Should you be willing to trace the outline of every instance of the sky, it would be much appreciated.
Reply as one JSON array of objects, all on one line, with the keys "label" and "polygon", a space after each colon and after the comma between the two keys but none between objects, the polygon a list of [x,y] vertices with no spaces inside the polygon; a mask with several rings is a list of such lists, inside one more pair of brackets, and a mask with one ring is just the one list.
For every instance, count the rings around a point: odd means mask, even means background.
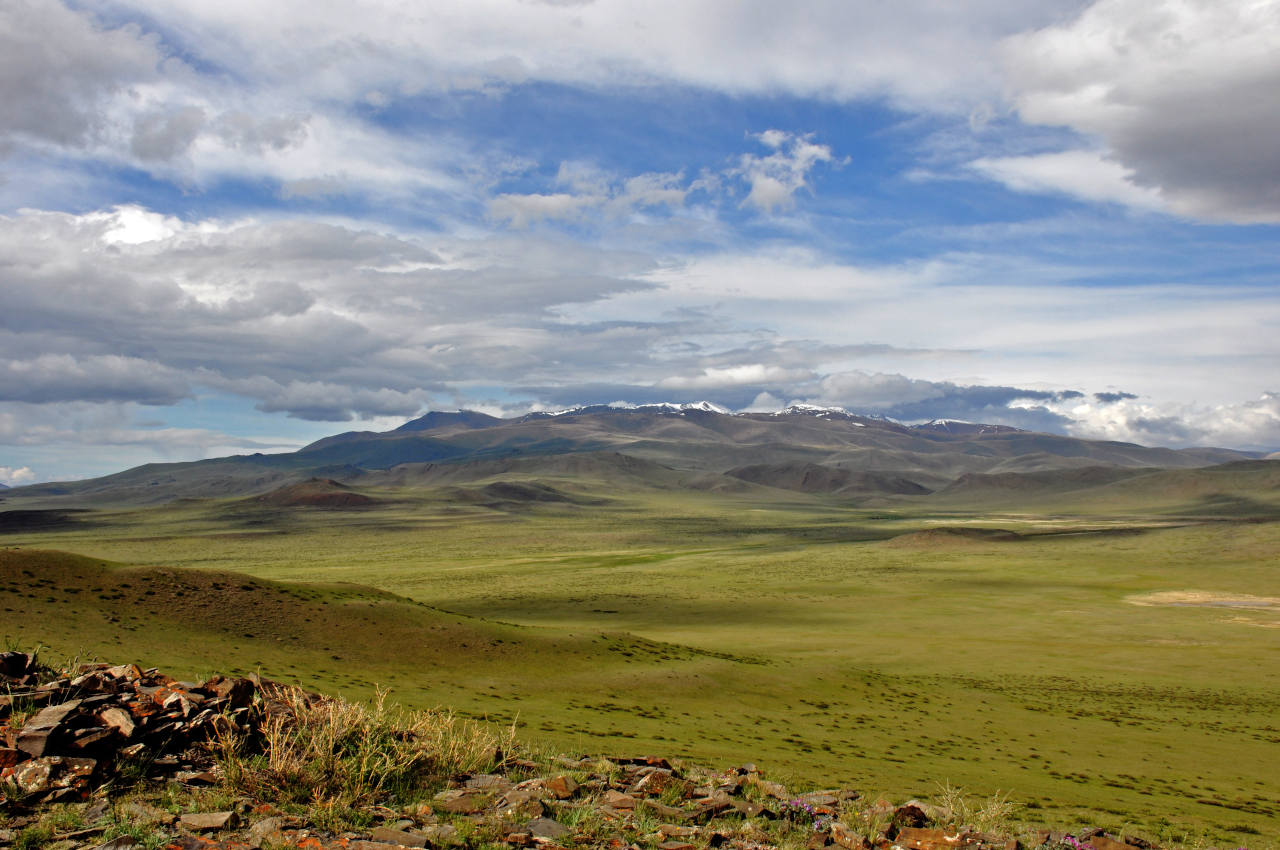
[{"label": "sky", "polygon": [[431,3],[261,0],[5,0],[0,10],[0,484],[98,476],[147,462],[288,450],[341,430],[385,430],[426,411],[468,408],[506,416],[589,403],[709,400],[734,410],[772,410],[800,401],[913,422],[952,418],[1150,445],[1280,448],[1280,0],[903,0],[890,4],[865,0],[435,0]]}]

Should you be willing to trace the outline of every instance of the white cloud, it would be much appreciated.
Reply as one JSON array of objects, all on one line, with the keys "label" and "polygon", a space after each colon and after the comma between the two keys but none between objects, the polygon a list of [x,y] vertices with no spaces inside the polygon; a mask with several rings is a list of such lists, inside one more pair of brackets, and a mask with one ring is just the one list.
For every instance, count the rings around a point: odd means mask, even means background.
[{"label": "white cloud", "polygon": [[1121,204],[1142,209],[1163,210],[1166,205],[1158,190],[1134,184],[1131,170],[1095,151],[1073,150],[1054,153],[1014,157],[983,157],[970,163],[971,168],[1020,192],[1037,193],[1061,193],[1089,201]]},{"label": "white cloud", "polygon": [[1123,172],[1126,183],[1158,191],[1170,211],[1195,218],[1243,222],[1280,221],[1280,148],[1273,143],[1280,133],[1280,8],[1272,2],[1185,0],[1097,0],[1070,21],[1010,37],[1005,44],[1006,78],[1011,97],[1023,121],[1068,127],[1100,140]]},{"label": "white cloud", "polygon": [[1123,399],[1109,404],[1086,399],[1051,404],[1047,405],[1070,419],[1069,432],[1080,437],[1175,446],[1214,445],[1269,451],[1274,451],[1280,444],[1280,392],[1267,392],[1253,400],[1212,406],[1155,402],[1142,399]]},{"label": "white cloud", "polygon": [[790,368],[760,363],[749,363],[721,368],[709,367],[702,370],[700,374],[664,378],[657,382],[657,387],[681,390],[696,389],[716,389],[751,384],[791,384],[810,380],[816,376],[811,370]]},{"label": "white cloud", "polygon": [[560,220],[574,221],[584,219],[588,214],[603,215],[608,219],[619,219],[640,210],[662,207],[673,209],[683,206],[686,198],[696,187],[684,180],[683,175],[666,173],[646,173],[622,179],[586,163],[563,162],[555,179],[557,184],[574,190],[569,192],[517,194],[508,193],[500,194],[488,203],[488,214],[491,219],[508,223],[514,229],[524,229],[541,221]]},{"label": "white cloud", "polygon": [[36,476],[33,470],[26,466],[20,467],[14,467],[0,466],[0,482],[9,486],[19,486],[31,483],[36,480]]},{"label": "white cloud", "polygon": [[792,206],[795,193],[808,185],[808,174],[818,162],[832,162],[831,147],[814,143],[809,135],[796,135],[772,128],[756,136],[762,143],[776,152],[764,157],[748,154],[742,156],[734,173],[746,181],[750,188],[742,204],[767,213]]}]

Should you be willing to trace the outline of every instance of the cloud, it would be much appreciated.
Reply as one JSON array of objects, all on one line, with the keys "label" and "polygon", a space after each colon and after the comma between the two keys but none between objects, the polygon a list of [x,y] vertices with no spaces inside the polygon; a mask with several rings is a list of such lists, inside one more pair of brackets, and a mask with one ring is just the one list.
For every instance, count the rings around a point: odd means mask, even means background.
[{"label": "cloud", "polygon": [[1102,404],[1110,404],[1125,400],[1138,399],[1137,395],[1125,392],[1095,392],[1092,397],[1098,402]]},{"label": "cloud", "polygon": [[790,369],[779,366],[759,363],[751,363],[721,368],[709,367],[702,370],[700,374],[683,376],[673,376],[661,379],[656,386],[666,389],[681,390],[715,390],[746,385],[788,385],[805,382],[817,376],[809,369]]},{"label": "cloud", "polygon": [[763,145],[774,150],[772,154],[763,157],[750,154],[743,154],[734,173],[748,183],[749,191],[741,205],[754,207],[760,212],[769,213],[792,206],[795,193],[808,185],[808,174],[819,162],[831,162],[833,158],[830,147],[814,143],[810,135],[797,135],[771,128],[756,136]]},{"label": "cloud", "polygon": [[1050,407],[1068,419],[1067,431],[1076,436],[1179,447],[1201,445],[1223,446],[1261,451],[1275,451],[1280,444],[1280,392],[1265,392],[1255,399],[1238,403],[1204,405],[1150,402],[1128,393],[1094,395],[1096,401],[1049,403]]},{"label": "cloud", "polygon": [[1120,204],[1148,210],[1163,210],[1166,202],[1156,189],[1135,184],[1132,170],[1096,151],[1073,150],[1054,153],[1013,157],[982,157],[970,163],[970,168],[1002,183],[1015,191],[1031,193],[1060,193],[1088,201]]},{"label": "cloud", "polygon": [[109,129],[107,115],[118,99],[127,98],[132,88],[152,81],[159,76],[158,67],[165,59],[157,37],[134,26],[104,27],[90,17],[49,0],[13,0],[0,5],[0,98],[6,106],[0,113],[0,142],[17,137],[71,147],[87,146]]},{"label": "cloud", "polygon": [[562,162],[555,183],[572,191],[568,192],[519,194],[503,193],[492,199],[487,206],[490,219],[507,223],[515,229],[523,229],[543,221],[558,220],[573,221],[582,220],[589,214],[601,214],[608,219],[622,218],[640,210],[662,207],[673,209],[681,207],[695,186],[686,182],[682,174],[646,173],[623,179],[585,163]]},{"label": "cloud", "polygon": [[33,470],[26,466],[20,467],[16,467],[0,466],[0,482],[11,487],[32,483],[36,480],[36,476]]},{"label": "cloud", "polygon": [[857,411],[872,412],[905,422],[916,422],[947,418],[1007,425],[1040,431],[1061,431],[1070,421],[1064,416],[1049,407],[1045,403],[1080,397],[1079,391],[1053,391],[1006,386],[980,385],[962,385],[952,382],[915,379],[899,374],[869,373],[861,370],[826,375],[818,384],[815,393],[803,399],[809,403],[840,406]]},{"label": "cloud", "polygon": [[[1009,37],[1004,44],[1005,77],[1019,117],[1030,123],[1068,127],[1103,143],[1110,167],[1086,166],[1085,181],[1110,199],[1147,205],[1155,192],[1168,210],[1192,218],[1239,222],[1280,222],[1280,150],[1272,141],[1280,135],[1280,17],[1271,3],[1243,2],[1213,3],[1194,0],[1097,0],[1071,20]],[[1056,188],[1062,189],[1061,159],[1020,164],[1024,172],[1031,167]]]},{"label": "cloud", "polygon": [[142,160],[167,160],[186,152],[206,124],[206,112],[198,106],[189,106],[162,112],[154,112],[139,116],[135,121],[131,147],[133,154]]},{"label": "cloud", "polygon": [[189,395],[190,389],[184,377],[173,369],[140,358],[109,355],[95,355],[76,357],[66,354],[47,354],[31,359],[8,359],[0,365],[0,401],[20,401],[34,403],[77,400],[96,401],[129,400],[148,405],[170,405]]}]

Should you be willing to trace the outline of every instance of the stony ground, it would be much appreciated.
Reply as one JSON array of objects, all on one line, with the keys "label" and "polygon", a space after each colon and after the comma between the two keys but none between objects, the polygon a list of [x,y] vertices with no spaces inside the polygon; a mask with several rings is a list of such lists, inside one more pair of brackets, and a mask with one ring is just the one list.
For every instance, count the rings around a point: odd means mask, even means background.
[{"label": "stony ground", "polygon": [[1068,834],[1015,824],[1005,802],[970,803],[957,795],[944,806],[863,799],[854,789],[790,790],[751,764],[719,772],[658,757],[576,757],[537,755],[446,723],[387,726],[386,716],[260,679],[215,677],[203,682],[184,682],[132,665],[90,664],[59,672],[42,667],[33,655],[9,651],[0,657],[0,847],[22,850],[185,850],[259,848],[378,850],[413,848],[599,847],[620,850],[819,848],[933,850],[1028,847],[1121,850],[1152,847],[1146,841],[1089,830]]}]

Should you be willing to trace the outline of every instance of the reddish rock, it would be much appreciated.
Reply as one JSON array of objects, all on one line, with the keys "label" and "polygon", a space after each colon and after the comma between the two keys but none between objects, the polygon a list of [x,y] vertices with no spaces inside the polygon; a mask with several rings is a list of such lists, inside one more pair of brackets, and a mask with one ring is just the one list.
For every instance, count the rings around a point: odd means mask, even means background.
[{"label": "reddish rock", "polygon": [[864,837],[838,822],[833,822],[830,826],[830,833],[833,843],[847,850],[869,850],[870,846]]},{"label": "reddish rock", "polygon": [[1135,845],[1114,838],[1105,834],[1099,834],[1088,838],[1087,843],[1095,850],[1134,850]]},{"label": "reddish rock", "polygon": [[930,829],[914,827],[907,827],[900,830],[892,843],[907,850],[953,850],[960,845],[959,836],[955,834],[948,835],[943,829]]},{"label": "reddish rock", "polygon": [[637,801],[635,798],[623,793],[614,790],[610,790],[605,792],[602,800],[603,804],[614,809],[629,810],[636,808]]},{"label": "reddish rock", "polygon": [[559,800],[564,800],[572,798],[579,788],[578,784],[573,778],[566,775],[561,775],[547,781],[545,786],[547,790]]},{"label": "reddish rock", "polygon": [[0,772],[17,765],[31,758],[26,752],[13,748],[0,748]]}]

